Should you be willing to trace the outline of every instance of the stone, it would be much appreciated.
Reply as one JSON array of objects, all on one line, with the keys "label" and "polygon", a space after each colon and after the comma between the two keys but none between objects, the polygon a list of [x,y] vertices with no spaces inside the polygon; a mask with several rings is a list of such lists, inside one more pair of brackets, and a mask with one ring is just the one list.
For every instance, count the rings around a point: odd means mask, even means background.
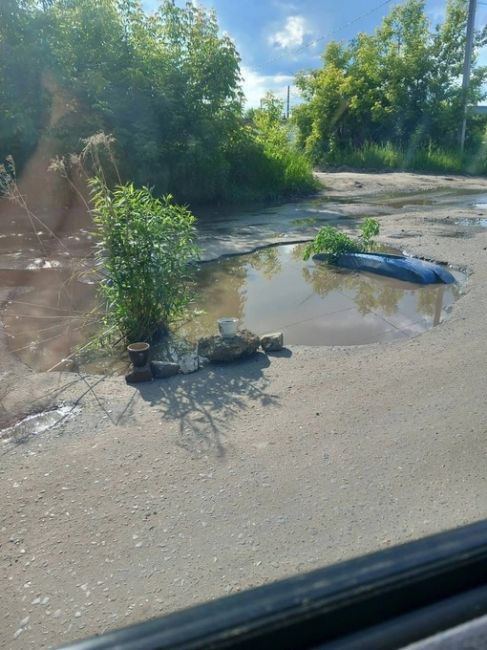
[{"label": "stone", "polygon": [[149,364],[147,364],[141,367],[135,367],[131,364],[129,371],[125,377],[127,383],[137,383],[141,382],[152,381],[153,378],[151,368]]},{"label": "stone", "polygon": [[282,350],[284,342],[283,333],[281,332],[274,332],[265,334],[260,337],[260,344],[265,352],[269,352]]},{"label": "stone", "polygon": [[188,374],[195,372],[200,369],[197,348],[194,343],[184,339],[176,338],[171,338],[168,351],[171,359],[179,364],[181,373]]},{"label": "stone", "polygon": [[180,368],[179,364],[171,362],[163,361],[158,361],[156,360],[151,362],[150,366],[154,378],[168,378],[172,376],[176,375],[180,372]]},{"label": "stone", "polygon": [[57,368],[58,371],[65,371],[69,372],[74,371],[77,369],[77,365],[75,360],[72,358],[66,358],[61,361]]},{"label": "stone", "polygon": [[179,363],[180,369],[183,374],[189,374],[195,372],[199,369],[199,360],[197,352],[192,352],[179,357]]},{"label": "stone", "polygon": [[198,354],[202,357],[206,358],[211,362],[229,362],[250,356],[256,353],[260,343],[259,338],[257,335],[247,330],[240,330],[236,336],[231,337],[213,336],[200,339],[198,346]]}]

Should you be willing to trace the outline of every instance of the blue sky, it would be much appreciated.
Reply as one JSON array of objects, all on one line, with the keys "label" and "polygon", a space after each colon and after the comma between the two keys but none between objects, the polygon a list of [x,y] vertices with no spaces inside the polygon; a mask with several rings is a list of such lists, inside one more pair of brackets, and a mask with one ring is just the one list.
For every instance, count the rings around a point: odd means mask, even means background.
[{"label": "blue sky", "polygon": [[[248,105],[255,107],[266,90],[272,90],[284,98],[287,85],[292,84],[295,73],[303,69],[320,66],[320,55],[329,40],[348,40],[360,31],[371,32],[397,2],[380,0],[199,0],[198,4],[215,9],[222,31],[227,32],[235,42],[242,59],[241,66]],[[445,3],[438,0],[427,0],[427,11],[434,24],[442,21]],[[477,6],[476,24],[478,28],[487,23],[487,4]],[[151,12],[159,5],[158,0],[143,0],[144,9]],[[481,54],[481,62],[487,65],[487,47]]]}]

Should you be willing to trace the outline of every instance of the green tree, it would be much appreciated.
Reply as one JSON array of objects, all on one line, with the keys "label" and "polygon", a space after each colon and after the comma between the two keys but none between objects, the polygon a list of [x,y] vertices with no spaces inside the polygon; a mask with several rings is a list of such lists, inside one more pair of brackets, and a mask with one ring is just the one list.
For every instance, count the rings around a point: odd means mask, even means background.
[{"label": "green tree", "polygon": [[0,4],[0,158],[12,153],[20,167],[35,148],[42,129],[48,104],[48,100],[42,84],[42,72],[45,59],[45,48],[43,47],[44,27],[41,16],[33,0],[3,0]]},{"label": "green tree", "polygon": [[[323,67],[319,70],[298,75],[297,82],[306,101],[294,111],[299,133],[299,141],[315,162],[333,162],[345,150],[353,150],[372,143],[383,145],[389,143],[406,152],[406,162],[419,149],[433,146],[456,147],[462,104],[458,79],[462,69],[466,19],[466,0],[449,0],[445,21],[433,30],[425,14],[424,0],[408,0],[403,4],[395,7],[372,35],[360,34],[348,44],[330,43],[323,56]],[[476,103],[483,97],[482,84],[487,78],[487,68],[476,67],[469,92],[469,102]],[[486,120],[472,117],[469,126],[469,144],[474,147],[481,139]],[[477,46],[485,42],[485,29],[475,37]]]},{"label": "green tree", "polygon": [[[241,198],[310,190],[310,163],[296,159],[284,164],[268,152],[255,125],[250,125],[243,116],[239,54],[228,35],[221,35],[215,13],[191,2],[182,7],[169,0],[163,0],[154,15],[146,15],[139,0],[3,0],[0,6],[0,132],[3,156],[12,152],[21,164],[25,161],[43,134],[55,138],[59,154],[76,151],[82,139],[100,131],[113,134],[117,142],[121,175],[139,185],[151,185],[159,194],[172,193],[177,199],[194,203],[230,198],[233,192]],[[56,87],[63,96],[64,114],[52,124],[50,113]],[[262,178],[274,184],[265,186],[257,174],[246,174],[245,167],[251,159],[256,170],[273,168],[273,173]],[[285,137],[282,141],[286,156],[289,150]]]}]

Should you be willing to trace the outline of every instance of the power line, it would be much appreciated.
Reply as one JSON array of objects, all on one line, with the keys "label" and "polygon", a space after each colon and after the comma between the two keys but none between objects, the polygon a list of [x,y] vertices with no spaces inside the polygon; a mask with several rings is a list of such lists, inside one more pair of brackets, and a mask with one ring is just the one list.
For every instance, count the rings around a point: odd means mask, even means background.
[{"label": "power line", "polygon": [[310,47],[311,47],[324,40],[326,40],[337,33],[374,13],[378,10],[391,3],[394,0],[384,0],[383,2],[364,13],[330,31],[328,33],[310,41],[295,50],[283,52],[282,53],[263,62],[257,69],[275,61],[279,60],[285,56],[294,55],[298,54]]}]

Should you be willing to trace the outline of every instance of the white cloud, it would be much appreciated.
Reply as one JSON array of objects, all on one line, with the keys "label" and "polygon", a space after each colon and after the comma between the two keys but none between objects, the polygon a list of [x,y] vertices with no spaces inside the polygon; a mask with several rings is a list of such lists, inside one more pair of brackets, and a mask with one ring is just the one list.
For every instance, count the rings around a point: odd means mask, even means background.
[{"label": "white cloud", "polygon": [[282,74],[274,75],[266,75],[260,74],[254,70],[243,65],[241,71],[243,82],[242,86],[246,99],[246,107],[258,107],[262,98],[263,98],[267,91],[272,91],[279,97],[285,100],[287,91],[287,86],[292,85],[294,78],[292,75],[286,75]]},{"label": "white cloud", "polygon": [[310,33],[307,27],[305,18],[302,16],[294,15],[292,16],[288,16],[283,29],[272,34],[268,39],[270,44],[282,48],[292,48],[301,46],[303,43],[306,35]]}]

